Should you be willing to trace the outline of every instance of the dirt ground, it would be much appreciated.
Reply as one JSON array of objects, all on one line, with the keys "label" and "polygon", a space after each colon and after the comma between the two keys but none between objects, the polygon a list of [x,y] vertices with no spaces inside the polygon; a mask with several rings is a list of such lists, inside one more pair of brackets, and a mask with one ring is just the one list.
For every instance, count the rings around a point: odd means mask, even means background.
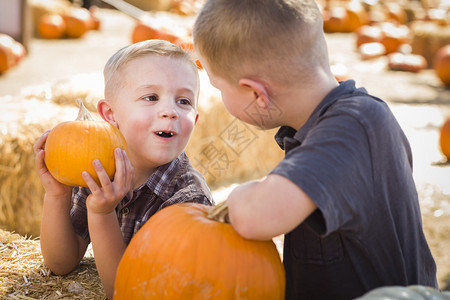
[{"label": "dirt ground", "polygon": [[[385,58],[361,62],[355,48],[354,36],[350,34],[329,34],[327,38],[329,45],[331,63],[343,64],[347,69],[349,77],[355,80],[357,85],[366,87],[369,92],[385,100],[393,110],[411,143],[414,159],[414,173],[423,212],[423,223],[429,244],[437,262],[439,282],[442,289],[450,290],[450,165],[445,162],[438,145],[439,129],[445,119],[450,113],[450,90],[443,87],[431,69],[416,73],[387,71]],[[130,17],[113,10],[102,9],[99,16],[102,22],[100,31],[92,31],[80,40],[50,40],[32,39],[28,51],[28,55],[19,65],[0,77],[0,97],[11,95],[19,95],[24,88],[64,79],[82,73],[96,73],[101,71],[108,58],[121,47],[129,43],[134,22]],[[215,192],[218,197],[223,197],[227,189]]]}]

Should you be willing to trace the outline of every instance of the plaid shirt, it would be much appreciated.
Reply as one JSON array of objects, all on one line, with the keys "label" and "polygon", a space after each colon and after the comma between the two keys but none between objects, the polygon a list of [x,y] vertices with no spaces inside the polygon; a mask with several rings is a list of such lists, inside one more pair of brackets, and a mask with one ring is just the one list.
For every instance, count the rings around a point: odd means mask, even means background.
[{"label": "plaid shirt", "polygon": [[[214,203],[209,189],[203,177],[196,169],[192,167],[186,154],[183,153],[171,162],[157,168],[155,172],[149,177],[145,183],[134,191],[131,200],[127,196],[117,205],[116,210],[117,215],[125,243],[128,244],[131,239],[151,216],[163,208],[173,204],[185,202],[195,202],[206,205],[211,205]],[[90,193],[89,188],[75,187],[73,191],[71,212],[70,213],[73,226],[75,232],[88,242],[90,242],[87,219],[86,199]]]}]

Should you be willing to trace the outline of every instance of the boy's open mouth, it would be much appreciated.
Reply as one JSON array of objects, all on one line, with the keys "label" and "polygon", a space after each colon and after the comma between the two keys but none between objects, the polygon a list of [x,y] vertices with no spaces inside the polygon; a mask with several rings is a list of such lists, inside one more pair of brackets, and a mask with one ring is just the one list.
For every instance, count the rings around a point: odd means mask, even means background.
[{"label": "boy's open mouth", "polygon": [[155,133],[155,134],[161,137],[168,138],[173,137],[174,135],[174,133],[169,131],[158,131],[156,132]]}]

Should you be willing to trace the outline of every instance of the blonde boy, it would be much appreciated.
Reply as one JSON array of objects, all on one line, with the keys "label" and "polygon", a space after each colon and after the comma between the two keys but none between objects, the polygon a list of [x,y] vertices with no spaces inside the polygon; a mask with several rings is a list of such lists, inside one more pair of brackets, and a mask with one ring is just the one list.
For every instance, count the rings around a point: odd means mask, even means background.
[{"label": "blonde boy", "polygon": [[115,150],[116,168],[114,180],[110,181],[99,161],[94,159],[93,164],[102,184],[100,188],[86,171],[83,176],[89,188],[70,187],[57,182],[48,171],[43,160],[46,132],[35,144],[36,166],[45,190],[41,232],[41,249],[46,264],[55,274],[67,274],[75,268],[83,257],[89,243],[92,242],[97,268],[108,299],[112,299],[116,269],[130,239],[154,213],[169,205],[182,202],[195,202],[212,205],[212,196],[201,174],[192,167],[184,151],[198,117],[197,106],[199,83],[197,67],[188,54],[179,47],[161,40],[150,40],[125,47],[112,56],[104,68],[105,86],[105,98],[98,103],[98,112],[104,120],[119,128],[128,143],[128,155],[119,149]]},{"label": "blonde boy", "polygon": [[337,82],[330,70],[321,14],[315,0],[207,0],[194,25],[194,40],[195,48],[212,84],[221,91],[224,105],[231,114],[246,122],[265,129],[280,127],[275,139],[287,155],[265,179],[243,184],[234,189],[228,197],[229,215],[233,227],[245,238],[266,240],[285,233],[283,261],[287,274],[286,299],[353,299],[374,288],[385,285],[403,285],[420,284],[436,287],[436,267],[423,233],[418,197],[412,175],[412,157],[409,143],[385,102],[370,95],[362,88],[356,88],[354,81]]}]

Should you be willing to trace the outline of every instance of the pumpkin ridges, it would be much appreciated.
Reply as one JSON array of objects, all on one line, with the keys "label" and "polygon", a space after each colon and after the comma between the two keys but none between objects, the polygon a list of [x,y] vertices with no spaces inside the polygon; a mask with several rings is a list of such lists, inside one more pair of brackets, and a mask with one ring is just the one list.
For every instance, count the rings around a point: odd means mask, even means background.
[{"label": "pumpkin ridges", "polygon": [[450,44],[448,44],[438,49],[433,60],[433,68],[437,76],[444,85],[450,87]]},{"label": "pumpkin ridges", "polygon": [[[207,219],[208,206],[192,203],[174,204],[162,210],[153,216],[140,230],[131,241],[119,265],[117,272],[115,287],[115,300],[135,298],[142,299],[144,293],[150,299],[159,299],[163,298],[175,300],[180,299],[233,299],[238,293],[250,299],[260,299],[262,294],[269,299],[284,299],[284,270],[273,242],[259,242],[246,240],[239,236],[231,225]],[[144,280],[150,284],[146,288],[152,291],[139,291],[131,289]],[[264,278],[265,286],[260,282],[261,272],[275,273]],[[272,278],[276,278],[276,287],[278,291],[269,291],[273,283],[268,282]],[[145,253],[143,257],[137,256],[135,248],[140,249],[141,253]],[[277,260],[267,258],[267,253],[272,253]],[[272,266],[263,271],[259,268],[267,266]],[[172,236],[161,238],[166,232]],[[139,269],[133,269],[139,260]],[[129,278],[135,275],[140,278]],[[262,259],[268,261],[261,264]],[[168,258],[167,251],[171,252]],[[281,278],[276,274],[282,274]],[[277,297],[279,293],[283,297]]]},{"label": "pumpkin ridges", "polygon": [[[87,171],[98,184],[100,185],[97,175],[92,165],[93,159],[99,159],[108,175],[111,180],[113,178],[115,171],[114,149],[119,147],[127,152],[128,151],[125,139],[121,133],[117,128],[105,121],[96,121],[91,118],[87,110],[81,103],[80,110],[77,120],[60,123],[53,128],[47,138],[45,146],[45,155],[44,160],[49,171],[56,179],[64,184],[71,186],[79,186],[88,187],[81,175],[83,171]],[[92,120],[88,120],[89,116]]]},{"label": "pumpkin ridges", "polygon": [[40,17],[37,29],[40,37],[47,39],[58,39],[63,37],[66,29],[66,25],[65,21],[62,16],[58,14],[46,13]]},{"label": "pumpkin ridges", "polygon": [[[154,236],[164,229],[170,231],[175,230],[179,231],[181,230],[185,231],[189,228],[184,224],[184,220],[179,218],[179,214],[175,211],[171,219],[161,218],[161,214],[155,214],[152,218],[156,218],[155,227],[150,231],[146,231],[140,230],[131,241],[126,251],[130,257],[139,257],[150,258],[152,262],[151,268],[142,269],[138,272],[133,272],[133,269],[139,268],[141,264],[145,264],[145,261],[129,260],[125,257],[121,260],[125,261],[119,265],[118,272],[124,272],[124,278],[127,280],[123,282],[116,281],[116,285],[115,290],[119,290],[126,291],[126,295],[118,295],[119,299],[138,299],[144,296],[148,299],[158,299],[157,295],[163,293],[166,284],[170,283],[170,277],[167,277],[173,270],[170,265],[163,266],[160,262],[165,261],[159,257],[166,255],[157,250],[166,247],[179,251],[181,246],[179,239],[158,239]],[[153,247],[140,247],[136,244],[138,239],[147,241]],[[130,285],[126,282],[133,282],[132,286],[141,287],[140,290],[134,289],[130,289]],[[153,289],[141,289],[147,285],[152,283]],[[173,295],[169,294],[165,298],[172,299]],[[174,258],[172,263],[178,259]],[[143,290],[146,294],[142,295]],[[142,280],[146,278],[150,278],[147,280]]]},{"label": "pumpkin ridges", "polygon": [[443,125],[441,126],[440,130],[439,143],[442,154],[450,161],[450,117],[445,120],[445,121]]}]

